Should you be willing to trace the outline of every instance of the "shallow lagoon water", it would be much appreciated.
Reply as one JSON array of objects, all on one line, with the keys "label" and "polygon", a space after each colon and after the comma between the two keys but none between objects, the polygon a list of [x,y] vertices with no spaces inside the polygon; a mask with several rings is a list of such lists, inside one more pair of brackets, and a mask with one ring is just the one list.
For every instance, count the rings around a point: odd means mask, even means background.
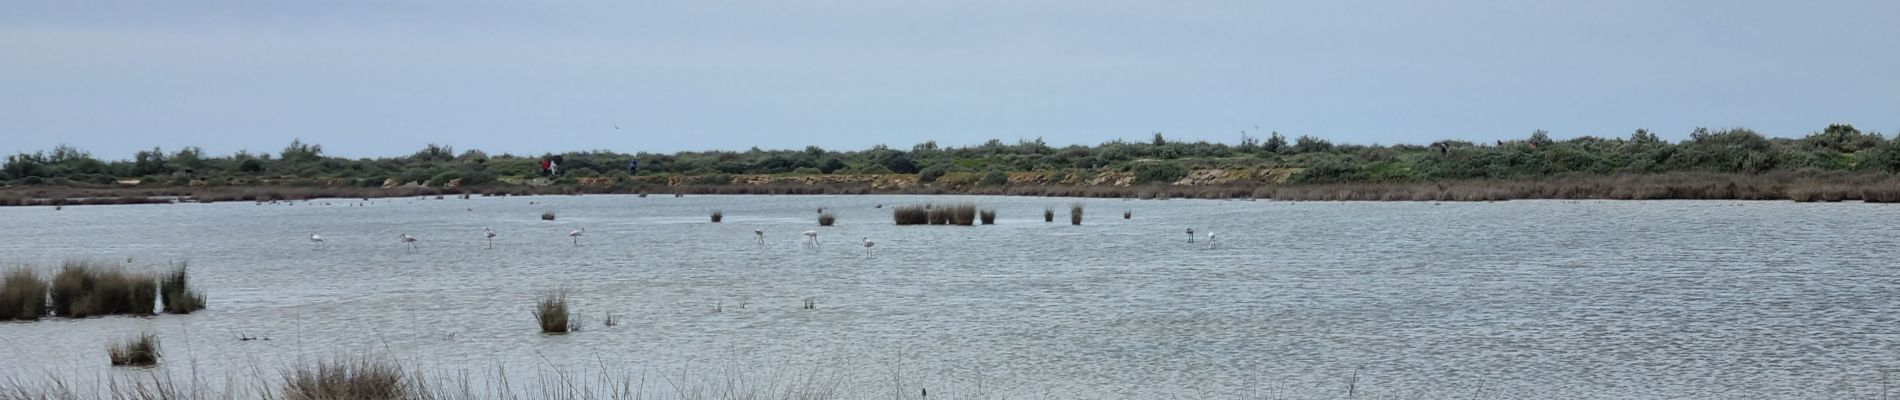
[{"label": "shallow lagoon water", "polygon": [[[52,267],[71,258],[112,261],[143,270],[189,259],[194,285],[210,293],[209,309],[197,314],[0,323],[0,378],[139,373],[105,367],[105,342],[142,331],[159,332],[165,355],[162,373],[215,377],[274,375],[281,366],[344,354],[385,354],[436,371],[607,370],[651,379],[740,374],[765,382],[785,376],[821,376],[855,398],[886,398],[924,388],[940,398],[1345,398],[1348,386],[1361,398],[1879,398],[1884,371],[1900,370],[1900,269],[1894,268],[1900,205],[1707,201],[1519,201],[1492,203],[1355,203],[1181,200],[1162,201],[943,196],[553,196],[458,199],[323,200],[269,205],[247,203],[0,208],[0,264]],[[893,226],[889,206],[959,200],[999,209],[997,226]],[[568,288],[587,329],[560,337],[539,334],[528,310],[538,293]],[[1219,248],[1186,241],[1188,228],[1219,234]],[[1067,205],[1079,201],[1088,206],[1084,226],[1067,225]],[[838,227],[816,226],[819,206],[839,213]],[[421,238],[414,253],[396,240],[401,232]],[[501,233],[490,250],[480,237],[484,225]],[[820,246],[803,245],[804,230],[820,231]],[[321,250],[306,240],[314,232],[328,238]],[[1056,208],[1057,223],[1042,222],[1043,208]],[[707,222],[714,209],[725,211],[725,223]],[[565,233],[586,227],[578,246]],[[600,324],[608,312],[621,321],[612,328]],[[756,244],[752,230],[766,230],[766,244]],[[867,255],[860,239],[878,242]]]}]

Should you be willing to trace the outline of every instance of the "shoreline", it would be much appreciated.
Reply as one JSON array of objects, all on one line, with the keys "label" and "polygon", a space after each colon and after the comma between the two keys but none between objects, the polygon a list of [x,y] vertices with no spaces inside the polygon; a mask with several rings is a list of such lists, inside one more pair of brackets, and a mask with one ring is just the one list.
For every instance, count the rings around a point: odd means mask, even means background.
[{"label": "shoreline", "polygon": [[654,195],[978,195],[1153,199],[1186,198],[1211,199],[1260,199],[1290,201],[1475,201],[1546,200],[1777,200],[1803,202],[1863,201],[1873,203],[1900,202],[1900,177],[1882,174],[1762,174],[1675,173],[1644,175],[1612,175],[1503,180],[1462,180],[1442,182],[1289,184],[1255,182],[1149,185],[1117,184],[1083,185],[1026,183],[998,185],[958,184],[923,185],[899,176],[881,176],[844,182],[785,183],[634,183],[583,185],[495,185],[476,187],[448,187],[406,186],[386,188],[274,185],[190,187],[166,186],[118,186],[80,187],[43,185],[0,187],[0,206],[41,206],[291,201],[325,198],[466,197],[599,194]]}]

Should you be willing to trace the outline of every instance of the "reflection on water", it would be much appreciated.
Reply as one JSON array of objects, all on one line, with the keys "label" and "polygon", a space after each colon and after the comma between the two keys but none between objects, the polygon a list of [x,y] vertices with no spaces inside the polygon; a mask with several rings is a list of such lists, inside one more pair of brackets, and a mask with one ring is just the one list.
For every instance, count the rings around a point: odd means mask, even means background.
[{"label": "reflection on water", "polygon": [[[1893,268],[1895,206],[1766,202],[1287,203],[1283,202],[1087,200],[1089,221],[1072,227],[1061,213],[1073,199],[885,196],[586,196],[430,200],[320,201],[290,205],[227,204],[0,208],[0,264],[51,266],[70,257],[125,261],[140,269],[189,258],[195,285],[210,292],[209,310],[193,315],[0,323],[0,377],[102,374],[106,341],[148,329],[162,335],[166,369],[226,377],[344,353],[390,354],[437,369],[600,368],[677,376],[707,371],[825,371],[861,397],[888,398],[896,388],[930,387],[939,396],[1098,398],[1286,396],[1342,397],[1349,384],[1361,395],[1436,398],[1579,398],[1878,397],[1883,370],[1900,369],[1900,272]],[[999,209],[998,225],[973,227],[893,226],[888,205],[963,200]],[[569,288],[587,329],[564,337],[539,335],[529,311],[537,293]],[[1220,235],[1220,249],[1186,241],[1188,227]],[[819,206],[839,213],[838,227],[816,227]],[[483,226],[499,232],[492,250],[484,249]],[[403,232],[419,238],[417,252],[397,241]],[[819,231],[819,246],[803,245],[805,229]],[[1058,209],[1057,224],[1040,220],[1045,206]],[[724,210],[724,224],[707,223],[711,210]],[[321,250],[308,241],[312,232],[327,238]],[[615,328],[599,324],[610,311],[620,322]],[[866,237],[878,243],[870,255],[858,244]],[[577,246],[565,233],[585,226]]]}]

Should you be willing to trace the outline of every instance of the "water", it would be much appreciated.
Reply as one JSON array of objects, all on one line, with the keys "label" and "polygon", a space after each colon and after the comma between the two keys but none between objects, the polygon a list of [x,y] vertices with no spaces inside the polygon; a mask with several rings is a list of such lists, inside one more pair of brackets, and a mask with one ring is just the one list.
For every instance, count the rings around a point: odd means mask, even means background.
[{"label": "water", "polygon": [[[125,262],[140,270],[189,259],[195,285],[210,292],[209,309],[193,315],[0,323],[0,379],[144,373],[106,368],[104,343],[144,330],[160,333],[166,358],[161,371],[217,377],[270,375],[286,365],[345,354],[387,355],[436,371],[607,370],[646,377],[749,376],[756,384],[786,376],[821,376],[858,398],[886,398],[927,388],[937,398],[1346,398],[1431,398],[1880,398],[1884,371],[1900,369],[1900,272],[1892,267],[1900,206],[1698,201],[1519,201],[1496,203],[1327,203],[1088,200],[1085,225],[1066,224],[1068,199],[934,196],[586,196],[430,200],[320,201],[292,205],[214,204],[0,208],[0,264],[51,266],[70,257]],[[896,227],[888,206],[964,200],[999,209],[997,226]],[[537,294],[567,287],[588,328],[565,336],[540,335],[528,311]],[[1219,248],[1187,242],[1187,228],[1219,234]],[[839,213],[838,227],[816,227],[819,206]],[[492,250],[484,250],[483,226],[501,232]],[[396,241],[400,232],[421,238],[414,253]],[[804,230],[820,231],[821,247],[802,244]],[[312,232],[329,239],[321,251],[306,240]],[[1057,208],[1057,223],[1041,221],[1043,207]],[[725,210],[725,223],[707,223],[713,209]],[[622,321],[613,328],[600,324],[609,311]],[[870,255],[857,243],[867,237],[878,243]],[[564,234],[587,227],[577,246]],[[557,211],[557,221],[539,221],[541,211]],[[766,244],[756,244],[752,230],[765,229]],[[271,341],[238,341],[240,335],[270,337]],[[532,384],[533,372],[510,375]]]}]

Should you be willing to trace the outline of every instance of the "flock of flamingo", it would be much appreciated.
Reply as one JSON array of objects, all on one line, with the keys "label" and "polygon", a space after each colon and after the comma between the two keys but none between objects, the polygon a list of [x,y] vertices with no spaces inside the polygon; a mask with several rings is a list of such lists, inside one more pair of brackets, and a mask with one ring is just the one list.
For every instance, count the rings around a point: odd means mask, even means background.
[{"label": "flock of flamingo", "polygon": [[[406,246],[412,251],[419,251],[418,238],[407,233],[400,233],[398,237],[399,243]],[[486,242],[486,248],[492,249],[494,240],[499,234],[490,227],[483,227],[483,237]],[[819,245],[818,234],[817,230],[809,230],[802,232],[807,244]],[[566,235],[573,240],[573,245],[579,245],[580,238],[585,235],[585,228],[581,227],[571,231]],[[309,234],[309,240],[316,248],[321,249],[325,246],[325,238],[319,234]],[[764,229],[754,230],[757,243],[765,246]],[[876,243],[867,237],[862,240],[861,245],[869,253]]]}]

